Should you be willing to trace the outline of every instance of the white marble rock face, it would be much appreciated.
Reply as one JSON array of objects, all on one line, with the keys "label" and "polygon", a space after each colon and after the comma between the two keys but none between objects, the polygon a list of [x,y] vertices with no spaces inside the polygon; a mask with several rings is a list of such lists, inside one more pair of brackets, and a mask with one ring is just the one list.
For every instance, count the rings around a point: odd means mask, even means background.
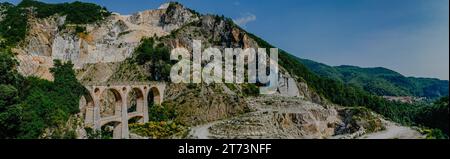
[{"label": "white marble rock face", "polygon": [[165,9],[159,9],[140,12],[133,15],[120,15],[115,13],[103,21],[97,24],[86,24],[87,34],[77,34],[72,31],[64,30],[58,30],[58,27],[65,23],[65,17],[56,15],[43,19],[33,18],[29,20],[30,30],[23,43],[12,50],[18,55],[20,64],[18,71],[26,76],[37,76],[46,79],[53,80],[48,70],[53,66],[53,60],[48,59],[59,59],[65,61],[72,61],[77,69],[81,68],[86,64],[117,62],[122,61],[131,56],[134,49],[138,46],[140,41],[143,37],[162,36],[169,34],[170,30],[177,29],[180,25],[175,26],[170,29],[164,29],[165,26],[159,24],[160,19],[165,12]]}]

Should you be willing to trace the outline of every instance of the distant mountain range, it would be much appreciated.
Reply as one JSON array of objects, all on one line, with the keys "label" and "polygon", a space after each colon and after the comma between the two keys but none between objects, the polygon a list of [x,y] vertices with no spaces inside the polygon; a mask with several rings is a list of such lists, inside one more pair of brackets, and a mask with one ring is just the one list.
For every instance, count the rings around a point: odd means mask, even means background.
[{"label": "distant mountain range", "polygon": [[363,68],[355,66],[344,65],[340,66],[331,66],[321,63],[306,59],[297,58],[297,60],[307,66],[310,70],[323,77],[325,77],[340,81],[344,83],[354,85],[374,94],[382,96],[407,96],[426,97],[432,99],[444,96],[448,96],[449,92],[449,80],[442,80],[431,78],[426,78],[406,77],[399,73],[389,69],[381,67],[367,68]]}]

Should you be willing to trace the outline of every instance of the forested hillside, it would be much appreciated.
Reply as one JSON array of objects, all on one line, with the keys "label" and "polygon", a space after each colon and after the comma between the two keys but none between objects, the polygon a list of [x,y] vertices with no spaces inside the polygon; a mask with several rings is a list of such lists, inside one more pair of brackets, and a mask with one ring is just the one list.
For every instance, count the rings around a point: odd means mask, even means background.
[{"label": "forested hillside", "polygon": [[[28,139],[43,138],[76,138],[75,129],[67,129],[65,126],[70,117],[79,112],[79,100],[82,95],[86,93],[85,88],[76,80],[74,68],[71,62],[64,63],[58,60],[54,61],[54,66],[50,71],[55,78],[54,81],[49,81],[35,77],[23,77],[17,70],[18,62],[11,51],[20,41],[24,39],[27,32],[27,19],[29,14],[34,14],[42,18],[56,14],[67,15],[67,24],[83,24],[95,22],[110,14],[104,8],[94,4],[77,2],[72,3],[52,4],[47,4],[36,1],[28,0],[24,0],[16,6],[6,3],[1,3],[0,44],[0,138],[24,138]],[[45,132],[43,131],[51,131],[51,136],[42,136]],[[34,6],[35,10],[31,12],[29,8]]]},{"label": "forested hillside", "polygon": [[297,60],[306,65],[310,70],[319,75],[326,78],[329,78],[359,87],[369,92],[382,96],[407,96],[426,97],[430,99],[436,99],[444,96],[448,96],[449,92],[449,81],[429,78],[406,77],[394,71],[382,67],[370,68],[364,68],[346,65],[333,67],[310,60],[297,58]]}]

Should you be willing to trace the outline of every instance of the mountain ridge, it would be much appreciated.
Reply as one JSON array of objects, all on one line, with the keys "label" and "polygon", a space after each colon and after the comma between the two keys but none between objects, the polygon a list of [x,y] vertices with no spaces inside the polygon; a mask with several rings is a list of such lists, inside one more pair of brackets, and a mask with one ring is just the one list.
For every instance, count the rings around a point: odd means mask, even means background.
[{"label": "mountain ridge", "polygon": [[[444,96],[448,96],[449,80],[441,80],[436,78],[416,77],[407,77],[393,70],[382,67],[362,67],[349,65],[331,66],[308,59],[296,58],[314,72],[321,76],[337,80],[349,84],[353,84],[375,94],[382,96],[407,96],[426,97],[430,99],[435,99]],[[432,91],[429,89],[434,89],[438,91]]]}]

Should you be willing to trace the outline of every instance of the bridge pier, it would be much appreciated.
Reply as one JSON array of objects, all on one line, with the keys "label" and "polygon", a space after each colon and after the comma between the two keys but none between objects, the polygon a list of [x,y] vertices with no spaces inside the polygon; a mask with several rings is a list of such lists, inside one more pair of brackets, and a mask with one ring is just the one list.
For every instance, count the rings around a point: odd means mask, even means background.
[{"label": "bridge pier", "polygon": [[[143,118],[143,122],[145,123],[149,121],[149,116],[148,111],[149,113],[148,108],[148,99],[147,101],[148,97],[148,92],[143,95],[143,96],[145,100],[143,102],[143,108],[142,108],[144,113]],[[148,113],[145,113],[146,112]]]},{"label": "bridge pier", "polygon": [[127,103],[128,91],[125,90],[126,93],[122,94],[122,96],[124,100],[122,100],[121,115],[122,116],[121,127],[122,130],[121,131],[122,136],[120,137],[123,139],[127,139],[129,138],[128,117],[128,113],[127,109],[128,109]]},{"label": "bridge pier", "polygon": [[94,121],[93,119],[94,125],[94,129],[97,130],[101,130],[101,126],[100,119],[101,119],[100,112],[100,99],[96,96],[94,96]]}]

